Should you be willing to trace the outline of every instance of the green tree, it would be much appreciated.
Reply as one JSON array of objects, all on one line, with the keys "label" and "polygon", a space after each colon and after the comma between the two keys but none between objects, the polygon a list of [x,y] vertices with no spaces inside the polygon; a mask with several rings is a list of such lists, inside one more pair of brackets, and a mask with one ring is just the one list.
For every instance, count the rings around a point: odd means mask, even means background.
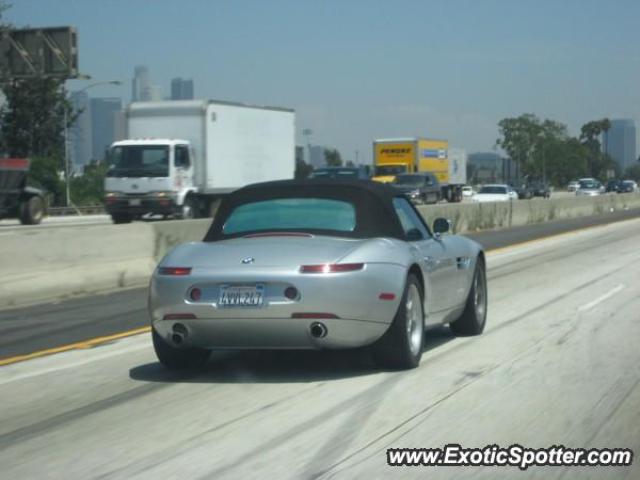
[{"label": "green tree", "polygon": [[325,149],[324,151],[325,159],[327,166],[336,166],[338,167],[343,165],[342,157],[337,149]]},{"label": "green tree", "polygon": [[[11,156],[31,158],[30,178],[28,183],[45,189],[54,196],[55,202],[61,201],[60,191],[63,186],[58,174],[64,170],[64,141],[65,117],[69,127],[78,115],[73,113],[64,90],[64,79],[40,78],[13,80],[0,84],[0,88],[5,97],[5,102],[0,111],[0,153]],[[4,14],[10,6],[7,2],[0,0],[0,30],[11,26],[3,22]]]},{"label": "green tree", "polygon": [[514,118],[505,118],[498,123],[500,136],[496,141],[496,145],[501,147],[517,164],[521,176],[527,176],[539,179],[545,175],[547,164],[550,159],[550,152],[547,147],[548,143],[566,141],[568,138],[567,127],[559,122],[547,119],[541,121],[535,114],[527,113]]},{"label": "green tree", "polygon": [[102,204],[104,196],[104,180],[109,166],[103,162],[92,162],[84,167],[83,175],[71,178],[71,197],[72,202],[78,205],[98,205]]},{"label": "green tree", "polygon": [[313,170],[313,166],[312,166],[301,160],[296,161],[295,175],[295,179],[303,179],[308,177],[309,175]]},{"label": "green tree", "polygon": [[607,117],[602,119],[588,122],[581,127],[580,140],[587,150],[588,154],[588,167],[587,174],[596,178],[605,178],[608,170],[615,170],[617,175],[621,172],[617,164],[611,157],[602,152],[602,147],[599,139],[601,135],[609,130],[611,126],[610,122]]}]

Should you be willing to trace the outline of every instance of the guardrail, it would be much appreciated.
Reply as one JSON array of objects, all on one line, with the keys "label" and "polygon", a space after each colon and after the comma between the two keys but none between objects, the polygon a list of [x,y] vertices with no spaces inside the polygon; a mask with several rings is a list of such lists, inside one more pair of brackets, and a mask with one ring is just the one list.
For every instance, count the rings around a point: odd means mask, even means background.
[{"label": "guardrail", "polygon": [[106,214],[104,207],[100,205],[95,206],[80,206],[58,207],[50,207],[46,210],[49,216],[60,216],[81,215],[102,214]]}]

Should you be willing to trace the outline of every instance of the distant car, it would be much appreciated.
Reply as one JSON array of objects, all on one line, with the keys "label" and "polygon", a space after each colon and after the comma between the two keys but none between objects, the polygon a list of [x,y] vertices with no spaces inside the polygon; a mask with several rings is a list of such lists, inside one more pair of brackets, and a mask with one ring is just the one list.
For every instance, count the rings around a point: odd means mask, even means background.
[{"label": "distant car", "polygon": [[361,167],[328,167],[316,169],[310,173],[309,178],[319,178],[342,179],[347,179],[351,180],[355,179],[368,180],[369,176],[365,168]]},{"label": "distant car", "polygon": [[487,288],[485,258],[481,245],[463,236],[447,235],[451,223],[443,218],[436,219],[431,230],[406,197],[390,186],[370,181],[337,181],[322,179],[270,182],[243,187],[225,197],[203,241],[178,245],[161,260],[150,281],[148,306],[152,327],[152,340],[158,360],[169,369],[197,367],[207,361],[211,349],[336,349],[370,347],[376,362],[385,368],[412,369],[420,364],[426,327],[447,323],[456,335],[479,335],[484,329],[487,311]]},{"label": "distant car", "polygon": [[604,188],[600,182],[594,179],[583,179],[579,181],[579,186],[576,192],[576,196],[596,196],[600,195],[604,192]]},{"label": "distant car", "polygon": [[483,186],[482,186],[476,194],[471,198],[475,202],[505,202],[513,200],[518,200],[518,195],[511,186],[504,184],[492,184]]},{"label": "distant car", "polygon": [[391,185],[406,196],[413,202],[418,204],[423,203],[437,203],[441,198],[442,194],[441,187],[436,177],[432,173],[424,172],[425,173],[405,174],[397,175]]},{"label": "distant car", "polygon": [[636,182],[632,180],[625,180],[620,182],[620,185],[618,189],[618,193],[627,193],[638,192],[638,186]]},{"label": "distant car", "polygon": [[622,185],[622,181],[618,179],[612,179],[607,182],[606,187],[606,192],[609,193],[618,193]]},{"label": "distant car", "polygon": [[542,182],[533,182],[530,187],[534,197],[550,198],[551,194],[551,190],[549,184]]},{"label": "distant car", "polygon": [[578,180],[574,180],[569,182],[567,189],[568,192],[575,192],[579,187],[579,182]]},{"label": "distant car", "polygon": [[472,197],[474,194],[473,188],[470,186],[463,186],[462,189],[462,193],[463,197]]},{"label": "distant car", "polygon": [[531,187],[526,180],[518,180],[512,181],[507,184],[512,188],[514,192],[516,192],[519,199],[531,199],[534,195],[533,191]]}]

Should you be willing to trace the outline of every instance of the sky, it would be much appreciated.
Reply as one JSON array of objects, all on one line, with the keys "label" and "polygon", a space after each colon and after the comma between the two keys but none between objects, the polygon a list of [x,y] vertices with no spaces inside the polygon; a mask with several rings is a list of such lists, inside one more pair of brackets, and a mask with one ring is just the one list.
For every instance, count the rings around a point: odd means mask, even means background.
[{"label": "sky", "polygon": [[[344,159],[370,163],[374,138],[417,136],[448,139],[451,145],[473,151],[492,151],[498,136],[498,120],[528,112],[565,123],[574,135],[585,122],[603,117],[640,119],[640,2],[636,0],[383,0],[13,0],[5,18],[17,27],[74,26],[78,29],[80,70],[95,80],[123,80],[121,87],[96,87],[89,92],[93,96],[119,96],[129,102],[134,65],[148,65],[152,83],[159,85],[168,97],[173,77],[193,78],[196,97],[295,108],[297,141],[303,145],[302,129],[312,129],[311,144],[338,148]],[[82,88],[88,81],[69,81],[69,89]]]}]

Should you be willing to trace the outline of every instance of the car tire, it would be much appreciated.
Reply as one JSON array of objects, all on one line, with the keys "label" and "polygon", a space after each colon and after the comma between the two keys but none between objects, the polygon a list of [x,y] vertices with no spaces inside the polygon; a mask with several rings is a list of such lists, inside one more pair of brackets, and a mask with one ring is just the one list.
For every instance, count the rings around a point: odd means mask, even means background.
[{"label": "car tire", "polygon": [[389,328],[385,333],[373,346],[372,352],[375,361],[378,366],[385,368],[402,370],[415,368],[419,365],[422,354],[424,331],[423,296],[421,285],[415,275],[409,273],[403,295],[397,312]]},{"label": "car tire", "polygon": [[482,333],[485,326],[488,307],[488,302],[486,273],[486,269],[483,257],[478,257],[471,286],[464,310],[461,316],[455,321],[450,323],[451,330],[458,336],[467,336],[478,335]]},{"label": "car tire", "polygon": [[152,339],[155,352],[160,363],[166,368],[170,370],[174,370],[193,369],[204,365],[210,356],[210,350],[194,347],[186,347],[178,348],[170,346],[152,327]]},{"label": "car tire", "polygon": [[132,222],[132,218],[130,215],[126,214],[112,214],[111,216],[114,224],[125,224],[130,223]]},{"label": "car tire", "polygon": [[36,225],[40,223],[44,216],[45,207],[44,206],[44,200],[39,196],[35,195],[20,204],[19,211],[19,219],[21,224],[26,225]]}]

